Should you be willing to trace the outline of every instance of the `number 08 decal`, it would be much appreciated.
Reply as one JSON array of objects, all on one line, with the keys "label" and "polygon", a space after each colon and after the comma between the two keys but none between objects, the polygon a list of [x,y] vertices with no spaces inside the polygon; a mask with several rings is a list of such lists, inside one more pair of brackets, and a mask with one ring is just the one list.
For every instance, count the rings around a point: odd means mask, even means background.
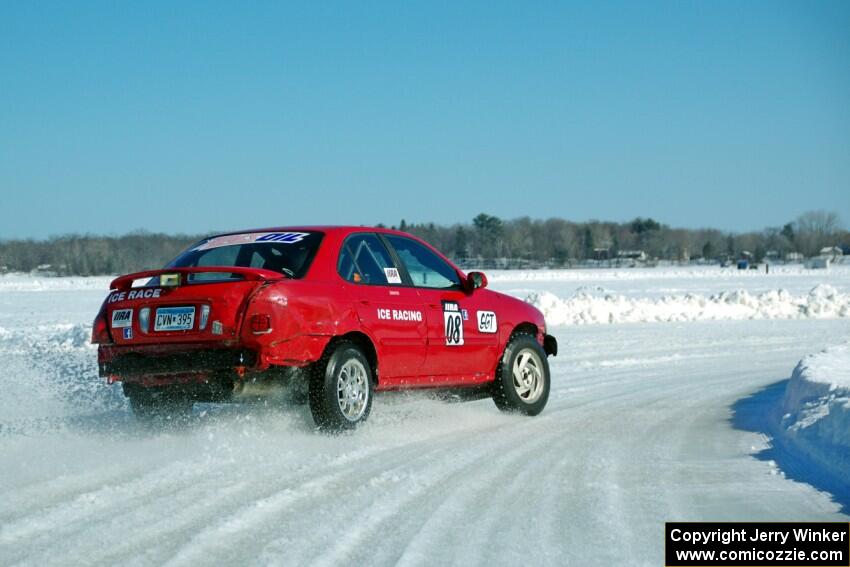
[{"label": "number 08 decal", "polygon": [[463,329],[463,320],[461,310],[456,302],[443,301],[444,325],[444,332],[447,346],[459,346],[464,344]]}]

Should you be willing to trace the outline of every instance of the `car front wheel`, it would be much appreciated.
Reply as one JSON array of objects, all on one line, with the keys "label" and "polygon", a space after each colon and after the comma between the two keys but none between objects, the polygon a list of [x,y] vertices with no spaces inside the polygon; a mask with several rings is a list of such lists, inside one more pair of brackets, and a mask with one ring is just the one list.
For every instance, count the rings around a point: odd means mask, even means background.
[{"label": "car front wheel", "polygon": [[547,403],[550,389],[550,372],[545,352],[535,338],[528,334],[516,334],[509,342],[502,357],[493,386],[493,400],[501,411],[521,413],[532,416],[540,413]]},{"label": "car front wheel", "polygon": [[329,431],[340,431],[352,429],[366,421],[370,412],[372,400],[372,373],[370,365],[360,348],[354,343],[347,341],[340,341],[329,350],[315,366],[309,389],[309,403],[312,414],[317,426],[321,429]]}]

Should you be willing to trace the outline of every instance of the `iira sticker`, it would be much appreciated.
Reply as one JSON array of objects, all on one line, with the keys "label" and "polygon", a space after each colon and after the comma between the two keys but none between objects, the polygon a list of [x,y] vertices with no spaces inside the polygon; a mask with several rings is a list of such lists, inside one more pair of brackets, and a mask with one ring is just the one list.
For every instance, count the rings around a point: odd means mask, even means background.
[{"label": "iira sticker", "polygon": [[132,326],[132,319],[133,309],[119,309],[114,311],[113,310],[111,324],[112,328],[124,328]]},{"label": "iira sticker", "polygon": [[384,269],[385,275],[388,283],[393,284],[398,284],[402,283],[400,275],[397,269],[388,267]]}]

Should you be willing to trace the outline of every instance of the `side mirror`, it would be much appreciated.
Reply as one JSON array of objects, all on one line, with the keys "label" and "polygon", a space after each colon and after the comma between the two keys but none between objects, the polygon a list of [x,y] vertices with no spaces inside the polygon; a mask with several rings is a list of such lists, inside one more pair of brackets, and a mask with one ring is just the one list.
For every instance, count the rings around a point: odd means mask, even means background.
[{"label": "side mirror", "polygon": [[475,271],[468,274],[466,278],[466,289],[470,292],[474,291],[475,289],[484,288],[487,286],[487,279],[484,273]]}]

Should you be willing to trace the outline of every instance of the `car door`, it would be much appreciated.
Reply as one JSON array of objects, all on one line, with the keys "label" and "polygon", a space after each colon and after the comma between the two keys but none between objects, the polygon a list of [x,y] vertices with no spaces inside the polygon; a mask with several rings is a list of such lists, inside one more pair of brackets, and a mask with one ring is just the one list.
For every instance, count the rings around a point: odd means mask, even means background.
[{"label": "car door", "polygon": [[389,243],[404,269],[405,275],[419,292],[425,307],[428,323],[428,345],[422,374],[426,377],[440,377],[439,383],[464,383],[468,378],[490,372],[497,356],[498,340],[495,314],[492,323],[479,324],[479,312],[493,313],[494,307],[484,304],[489,295],[476,292],[468,293],[463,289],[460,275],[456,269],[428,247],[413,239],[397,235],[382,235]]},{"label": "car door", "polygon": [[384,244],[374,233],[355,233],[346,238],[341,248],[338,263],[338,273],[347,282],[346,289],[354,305],[363,329],[375,339],[378,358],[379,383],[383,388],[406,382],[405,378],[416,376],[420,372],[426,356],[427,334],[427,318],[417,289],[407,284]]}]

